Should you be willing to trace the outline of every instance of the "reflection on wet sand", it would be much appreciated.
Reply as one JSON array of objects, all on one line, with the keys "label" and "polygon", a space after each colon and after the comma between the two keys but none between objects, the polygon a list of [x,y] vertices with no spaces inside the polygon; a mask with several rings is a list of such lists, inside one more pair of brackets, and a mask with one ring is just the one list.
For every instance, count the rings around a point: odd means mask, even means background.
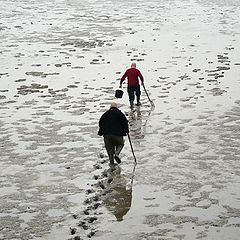
[{"label": "reflection on wet sand", "polygon": [[108,194],[104,200],[104,203],[107,209],[116,217],[117,221],[122,221],[124,216],[127,214],[130,209],[132,201],[132,188],[133,176],[132,179],[131,184],[129,187],[125,177],[121,174],[121,168],[119,167],[112,172],[111,176],[113,180],[110,184],[108,189],[110,193]]},{"label": "reflection on wet sand", "polygon": [[[150,116],[154,109],[154,105],[152,105],[152,107],[147,111],[143,115],[141,111],[140,112],[140,107],[136,107],[136,108],[128,112],[128,119],[130,127],[131,135],[134,139],[142,139],[145,137],[146,131],[147,122],[148,122]],[[144,116],[145,115],[147,116]]]},{"label": "reflection on wet sand", "polygon": [[[0,29],[1,33],[0,90],[0,191],[1,225],[0,239],[88,239],[93,236],[102,240],[125,239],[226,239],[230,240],[237,239],[240,234],[239,221],[239,139],[240,106],[239,97],[240,67],[239,0],[198,0],[130,1],[64,1],[0,0],[1,10]],[[134,189],[128,189],[124,177],[128,182],[133,162],[131,150],[126,141],[121,167],[123,173],[107,179],[116,173],[104,174],[109,165],[106,157],[97,154],[102,148],[102,140],[96,135],[98,119],[113,97],[116,81],[121,72],[130,61],[137,61],[146,77],[147,91],[155,103],[154,115],[150,108],[150,102],[143,90],[140,107],[129,113],[130,133],[139,168]],[[128,113],[129,109],[126,93],[119,102]],[[109,221],[109,207],[122,221]],[[107,208],[101,206],[108,194]]]}]

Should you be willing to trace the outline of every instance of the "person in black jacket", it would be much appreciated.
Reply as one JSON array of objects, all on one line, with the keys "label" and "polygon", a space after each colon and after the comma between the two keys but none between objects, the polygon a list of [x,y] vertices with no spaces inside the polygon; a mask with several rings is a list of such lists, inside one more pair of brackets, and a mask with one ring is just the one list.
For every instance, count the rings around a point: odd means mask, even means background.
[{"label": "person in black jacket", "polygon": [[126,136],[127,133],[129,133],[128,121],[124,114],[117,108],[117,104],[115,102],[111,103],[110,109],[104,113],[101,117],[99,121],[99,128],[98,135],[104,137],[104,141],[106,150],[108,154],[110,162],[110,166],[114,165],[114,159],[115,159],[117,163],[121,163],[121,161],[119,157],[119,155],[124,145],[124,140],[123,136]]}]

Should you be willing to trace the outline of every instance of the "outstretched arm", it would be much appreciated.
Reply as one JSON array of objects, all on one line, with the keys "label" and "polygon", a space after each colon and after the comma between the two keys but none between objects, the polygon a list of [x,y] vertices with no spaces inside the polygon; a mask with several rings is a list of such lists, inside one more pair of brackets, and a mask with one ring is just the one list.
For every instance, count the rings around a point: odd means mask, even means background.
[{"label": "outstretched arm", "polygon": [[144,80],[144,79],[140,71],[139,72],[139,77],[141,81],[141,82],[143,86]]},{"label": "outstretched arm", "polygon": [[122,88],[122,82],[124,81],[127,76],[127,72],[125,72],[120,81],[120,86],[118,87]]},{"label": "outstretched arm", "polygon": [[128,121],[125,115],[121,112],[122,123],[123,129],[123,133],[125,134],[129,133],[129,130]]}]

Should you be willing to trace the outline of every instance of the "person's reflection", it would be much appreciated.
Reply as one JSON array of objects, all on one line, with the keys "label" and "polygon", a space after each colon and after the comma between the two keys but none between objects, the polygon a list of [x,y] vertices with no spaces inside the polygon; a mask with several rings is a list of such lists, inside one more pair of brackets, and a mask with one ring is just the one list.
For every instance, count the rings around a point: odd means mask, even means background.
[{"label": "person's reflection", "polygon": [[[155,107],[154,105],[151,105],[151,109],[150,107],[147,111],[145,109],[144,113],[144,117],[143,117],[139,107],[137,107],[133,110],[131,110],[128,114],[128,119],[130,127],[130,128],[133,138],[137,139],[141,139],[145,137],[147,123]],[[143,120],[144,118],[144,122]]]},{"label": "person's reflection", "polygon": [[135,109],[129,112],[128,117],[130,127],[133,138],[137,139],[141,139],[144,138],[144,132],[142,130],[142,117],[141,112],[139,107],[136,107]]},{"label": "person's reflection", "polygon": [[124,216],[126,215],[129,210],[131,206],[132,198],[132,181],[129,187],[126,185],[128,185],[126,179],[121,175],[121,171],[120,167],[117,167],[111,174],[112,181],[109,185],[109,192],[106,196],[104,200],[104,203],[108,210],[116,217],[117,221],[122,221]]}]

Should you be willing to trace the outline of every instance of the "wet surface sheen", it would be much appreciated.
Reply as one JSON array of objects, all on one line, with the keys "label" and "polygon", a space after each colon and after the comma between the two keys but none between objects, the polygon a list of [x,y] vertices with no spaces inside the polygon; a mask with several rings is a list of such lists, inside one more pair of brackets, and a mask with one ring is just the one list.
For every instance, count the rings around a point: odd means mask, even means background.
[{"label": "wet surface sheen", "polygon": [[[184,0],[116,1],[78,0],[64,1],[0,0],[1,9],[0,30],[0,181],[0,239],[117,239],[163,239],[190,240],[195,239],[238,240],[240,219],[239,201],[240,113],[239,85],[240,81],[240,37],[240,5],[238,0]],[[133,111],[129,108],[125,83],[123,99],[115,99],[129,120],[131,139],[138,164],[135,166],[128,138],[121,156],[122,164],[113,171],[108,167],[108,161],[101,137],[97,136],[99,118],[109,107],[119,83],[119,79],[131,61],[135,61],[145,78],[145,86],[155,107],[151,105],[142,87],[141,107],[135,107]]]}]

